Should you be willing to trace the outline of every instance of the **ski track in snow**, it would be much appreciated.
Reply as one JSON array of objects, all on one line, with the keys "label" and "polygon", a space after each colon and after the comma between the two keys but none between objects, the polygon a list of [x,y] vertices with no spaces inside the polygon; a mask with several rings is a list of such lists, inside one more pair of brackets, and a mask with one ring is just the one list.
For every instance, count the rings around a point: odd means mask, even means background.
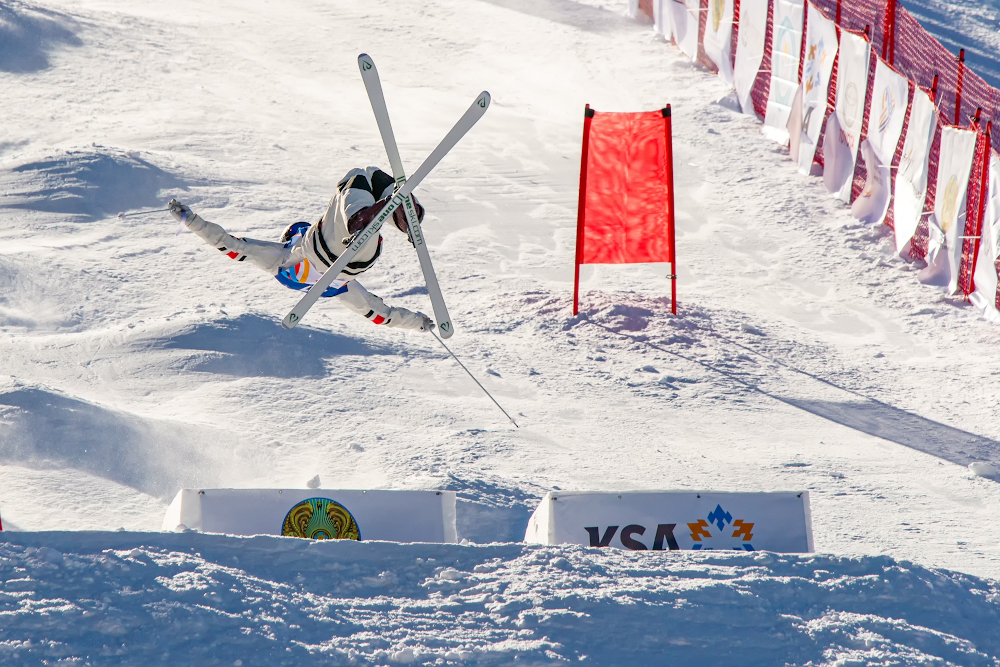
[{"label": "ski track in snow", "polygon": [[[724,85],[624,14],[624,3],[431,0],[409,5],[61,1],[0,4],[0,77],[6,95],[0,154],[0,506],[6,530],[158,530],[166,504],[179,487],[297,487],[317,473],[329,488],[448,488],[459,492],[459,534],[472,543],[520,540],[535,501],[548,489],[810,490],[817,551],[831,556],[677,555],[606,553],[572,547],[303,544],[194,535],[6,533],[2,543],[0,650],[12,665],[75,657],[104,664],[192,662],[371,662],[469,659],[555,662],[587,655],[598,665],[651,657],[759,664],[996,664],[997,583],[1000,572],[1000,486],[967,471],[973,460],[1000,464],[999,334],[967,305],[915,280],[917,268],[894,257],[888,230],[863,227],[811,177],[799,176],[784,150],[760,136],[760,124],[720,105]],[[364,50],[377,62],[404,163],[413,170],[484,87],[495,100],[484,118],[416,192],[428,211],[424,232],[458,333],[448,343],[523,426],[516,431],[430,337],[375,328],[340,306],[321,303],[290,333],[278,321],[298,296],[250,266],[230,262],[161,215],[116,219],[117,212],[160,207],[173,195],[238,235],[274,239],[289,222],[321,216],[334,184],[349,167],[386,161],[354,59]],[[600,110],[673,109],[678,190],[679,318],[670,317],[664,266],[585,266],[581,316],[570,315],[581,117],[585,102]],[[417,260],[403,237],[389,229],[382,259],[361,281],[388,302],[430,312]],[[951,17],[982,76],[998,37],[986,21],[995,4],[922,2],[906,6],[920,17]],[[440,567],[455,567],[459,583],[419,585]]]}]

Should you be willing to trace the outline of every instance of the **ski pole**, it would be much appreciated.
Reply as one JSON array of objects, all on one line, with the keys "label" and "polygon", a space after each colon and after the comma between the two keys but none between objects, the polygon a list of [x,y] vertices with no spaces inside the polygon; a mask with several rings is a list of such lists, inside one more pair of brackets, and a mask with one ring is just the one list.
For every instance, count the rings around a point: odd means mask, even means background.
[{"label": "ski pole", "polygon": [[169,211],[171,209],[168,208],[164,209],[157,209],[141,211],[130,213],[119,212],[117,216],[119,220],[123,220],[127,217],[133,217],[151,214],[153,213]]},{"label": "ski pole", "polygon": [[517,429],[519,427],[516,422],[496,400],[490,393],[448,347],[440,337],[431,329],[430,331],[438,341],[444,348],[476,383],[515,426]]}]

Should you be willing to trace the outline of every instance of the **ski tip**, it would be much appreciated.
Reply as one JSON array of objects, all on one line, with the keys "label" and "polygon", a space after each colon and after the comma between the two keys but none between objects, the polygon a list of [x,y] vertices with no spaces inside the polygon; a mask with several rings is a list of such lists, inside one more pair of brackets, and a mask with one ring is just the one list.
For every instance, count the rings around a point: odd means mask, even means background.
[{"label": "ski tip", "polygon": [[438,329],[442,338],[447,339],[451,338],[454,333],[454,328],[451,322],[443,322],[439,324]]},{"label": "ski tip", "polygon": [[482,108],[484,111],[488,108],[491,102],[491,94],[487,91],[483,91],[477,98],[475,104]]},{"label": "ski tip", "polygon": [[363,53],[358,56],[358,61],[359,67],[362,72],[368,71],[374,68],[374,64],[372,58],[367,54]]},{"label": "ski tip", "polygon": [[300,320],[300,317],[294,313],[290,313],[282,320],[281,325],[284,329],[289,330],[293,329],[297,325]]}]

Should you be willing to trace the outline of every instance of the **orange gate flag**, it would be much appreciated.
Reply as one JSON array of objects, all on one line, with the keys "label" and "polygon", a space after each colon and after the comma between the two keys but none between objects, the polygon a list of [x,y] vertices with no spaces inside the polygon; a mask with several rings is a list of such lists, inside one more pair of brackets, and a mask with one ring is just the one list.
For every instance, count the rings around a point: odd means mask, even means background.
[{"label": "orange gate flag", "polygon": [[676,315],[676,263],[674,243],[674,207],[671,122],[670,106],[654,112],[624,113],[597,113],[587,105],[585,112],[578,212],[573,313],[578,314],[580,264],[671,263],[672,311]]}]

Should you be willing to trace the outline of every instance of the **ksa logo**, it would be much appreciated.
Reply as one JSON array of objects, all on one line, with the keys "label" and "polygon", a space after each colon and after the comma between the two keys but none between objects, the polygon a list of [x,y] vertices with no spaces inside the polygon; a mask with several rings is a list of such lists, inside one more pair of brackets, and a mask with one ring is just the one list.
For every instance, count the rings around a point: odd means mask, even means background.
[{"label": "ksa logo", "polygon": [[751,543],[753,536],[754,523],[746,522],[741,519],[736,519],[719,505],[707,515],[706,519],[701,519],[696,522],[687,524],[690,536],[694,543],[692,548],[696,550],[733,549],[751,551],[755,550]]},{"label": "ksa logo", "polygon": [[[653,537],[653,543],[651,548],[639,540],[635,536],[643,536],[646,532],[646,527],[636,524],[623,527],[620,536],[620,540],[625,549],[636,550],[680,550],[673,533],[676,524],[658,524]],[[591,547],[608,547],[620,526],[608,526],[602,535],[599,527],[585,527],[589,535]]]}]

